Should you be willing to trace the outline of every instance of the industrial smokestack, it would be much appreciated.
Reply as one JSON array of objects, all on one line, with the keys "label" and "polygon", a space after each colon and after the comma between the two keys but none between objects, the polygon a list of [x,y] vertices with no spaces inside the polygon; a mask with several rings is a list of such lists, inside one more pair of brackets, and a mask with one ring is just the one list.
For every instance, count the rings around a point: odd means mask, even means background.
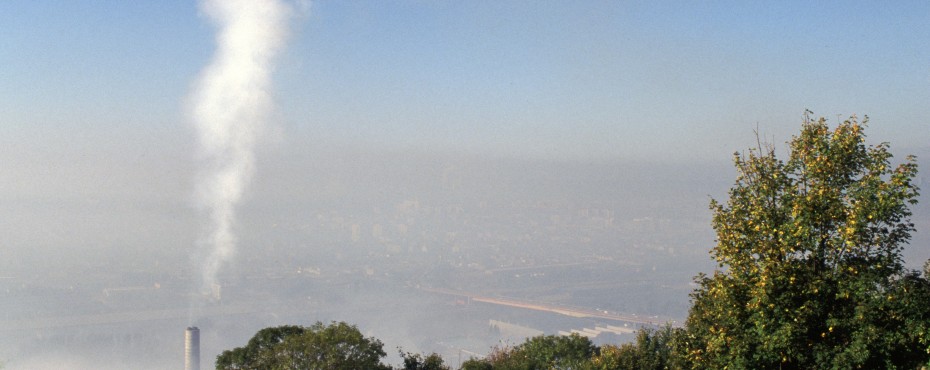
[{"label": "industrial smokestack", "polygon": [[200,370],[200,358],[199,335],[199,329],[196,327],[188,327],[185,332],[185,370]]}]

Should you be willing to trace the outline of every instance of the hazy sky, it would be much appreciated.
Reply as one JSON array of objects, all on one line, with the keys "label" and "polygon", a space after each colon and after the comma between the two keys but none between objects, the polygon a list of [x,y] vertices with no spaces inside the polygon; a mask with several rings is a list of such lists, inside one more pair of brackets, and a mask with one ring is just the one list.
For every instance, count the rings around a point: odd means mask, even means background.
[{"label": "hazy sky", "polygon": [[[754,127],[781,144],[797,131],[804,108],[835,120],[837,114],[870,114],[872,140],[891,142],[895,148],[922,146],[929,142],[930,82],[930,2],[759,2],[503,1],[316,1],[297,4],[289,49],[279,61],[275,76],[276,138],[308,145],[319,143],[450,150],[503,156],[568,159],[613,158],[728,161],[731,152],[752,145]],[[214,51],[214,29],[192,1],[133,1],[5,1],[0,3],[0,142],[0,155],[63,155],[93,147],[115,155],[149,146],[153,155],[187,146],[172,144],[193,135],[184,111],[189,88]]]}]

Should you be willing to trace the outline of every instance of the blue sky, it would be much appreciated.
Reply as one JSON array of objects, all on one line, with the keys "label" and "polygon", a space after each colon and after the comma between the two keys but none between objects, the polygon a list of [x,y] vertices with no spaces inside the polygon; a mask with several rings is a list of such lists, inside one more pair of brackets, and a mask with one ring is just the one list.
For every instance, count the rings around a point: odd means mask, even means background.
[{"label": "blue sky", "polygon": [[[294,145],[319,143],[457,151],[492,156],[558,159],[643,159],[667,161],[729,161],[731,152],[753,145],[755,127],[779,144],[797,131],[804,108],[834,120],[837,114],[871,115],[870,137],[899,148],[924,147],[930,140],[930,21],[930,4],[923,2],[734,2],[382,1],[316,1],[294,18],[290,43],[275,70],[275,124],[284,140]],[[149,140],[181,140],[192,133],[183,109],[191,85],[212,54],[214,28],[191,1],[125,2],[6,1],[0,4],[0,133],[0,143],[14,144],[23,150],[37,146],[55,150],[48,140],[81,141],[79,147],[115,145],[113,151]]]}]

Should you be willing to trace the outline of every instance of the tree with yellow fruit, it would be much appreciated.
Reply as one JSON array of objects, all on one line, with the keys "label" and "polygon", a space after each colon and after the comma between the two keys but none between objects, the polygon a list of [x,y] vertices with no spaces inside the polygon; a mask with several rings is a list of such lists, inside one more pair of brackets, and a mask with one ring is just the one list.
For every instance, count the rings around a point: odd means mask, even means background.
[{"label": "tree with yellow fruit", "polygon": [[930,360],[930,285],[926,277],[904,268],[901,253],[914,230],[909,207],[916,203],[919,188],[912,182],[917,173],[916,159],[910,156],[895,167],[887,144],[867,145],[865,139],[866,118],[861,122],[854,116],[831,129],[823,118],[813,120],[807,111],[800,133],[788,143],[789,155],[787,162],[777,158],[774,146],[761,144],[745,153],[734,155],[738,176],[726,203],[710,202],[717,242],[711,253],[719,265],[717,271],[695,278],[699,286],[692,295],[693,304],[683,334],[676,338],[676,352],[686,367],[713,369],[788,369],[919,368]]}]

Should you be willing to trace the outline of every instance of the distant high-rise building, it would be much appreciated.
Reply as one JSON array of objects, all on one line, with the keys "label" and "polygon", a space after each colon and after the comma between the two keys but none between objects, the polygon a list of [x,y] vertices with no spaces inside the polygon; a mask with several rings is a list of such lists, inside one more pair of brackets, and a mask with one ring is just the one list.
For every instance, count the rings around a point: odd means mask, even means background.
[{"label": "distant high-rise building", "polygon": [[358,242],[361,238],[361,228],[359,224],[352,224],[351,227],[351,240],[354,242]]},{"label": "distant high-rise building", "polygon": [[221,300],[222,296],[222,286],[217,283],[213,283],[211,287],[211,297],[212,299],[217,301]]}]

